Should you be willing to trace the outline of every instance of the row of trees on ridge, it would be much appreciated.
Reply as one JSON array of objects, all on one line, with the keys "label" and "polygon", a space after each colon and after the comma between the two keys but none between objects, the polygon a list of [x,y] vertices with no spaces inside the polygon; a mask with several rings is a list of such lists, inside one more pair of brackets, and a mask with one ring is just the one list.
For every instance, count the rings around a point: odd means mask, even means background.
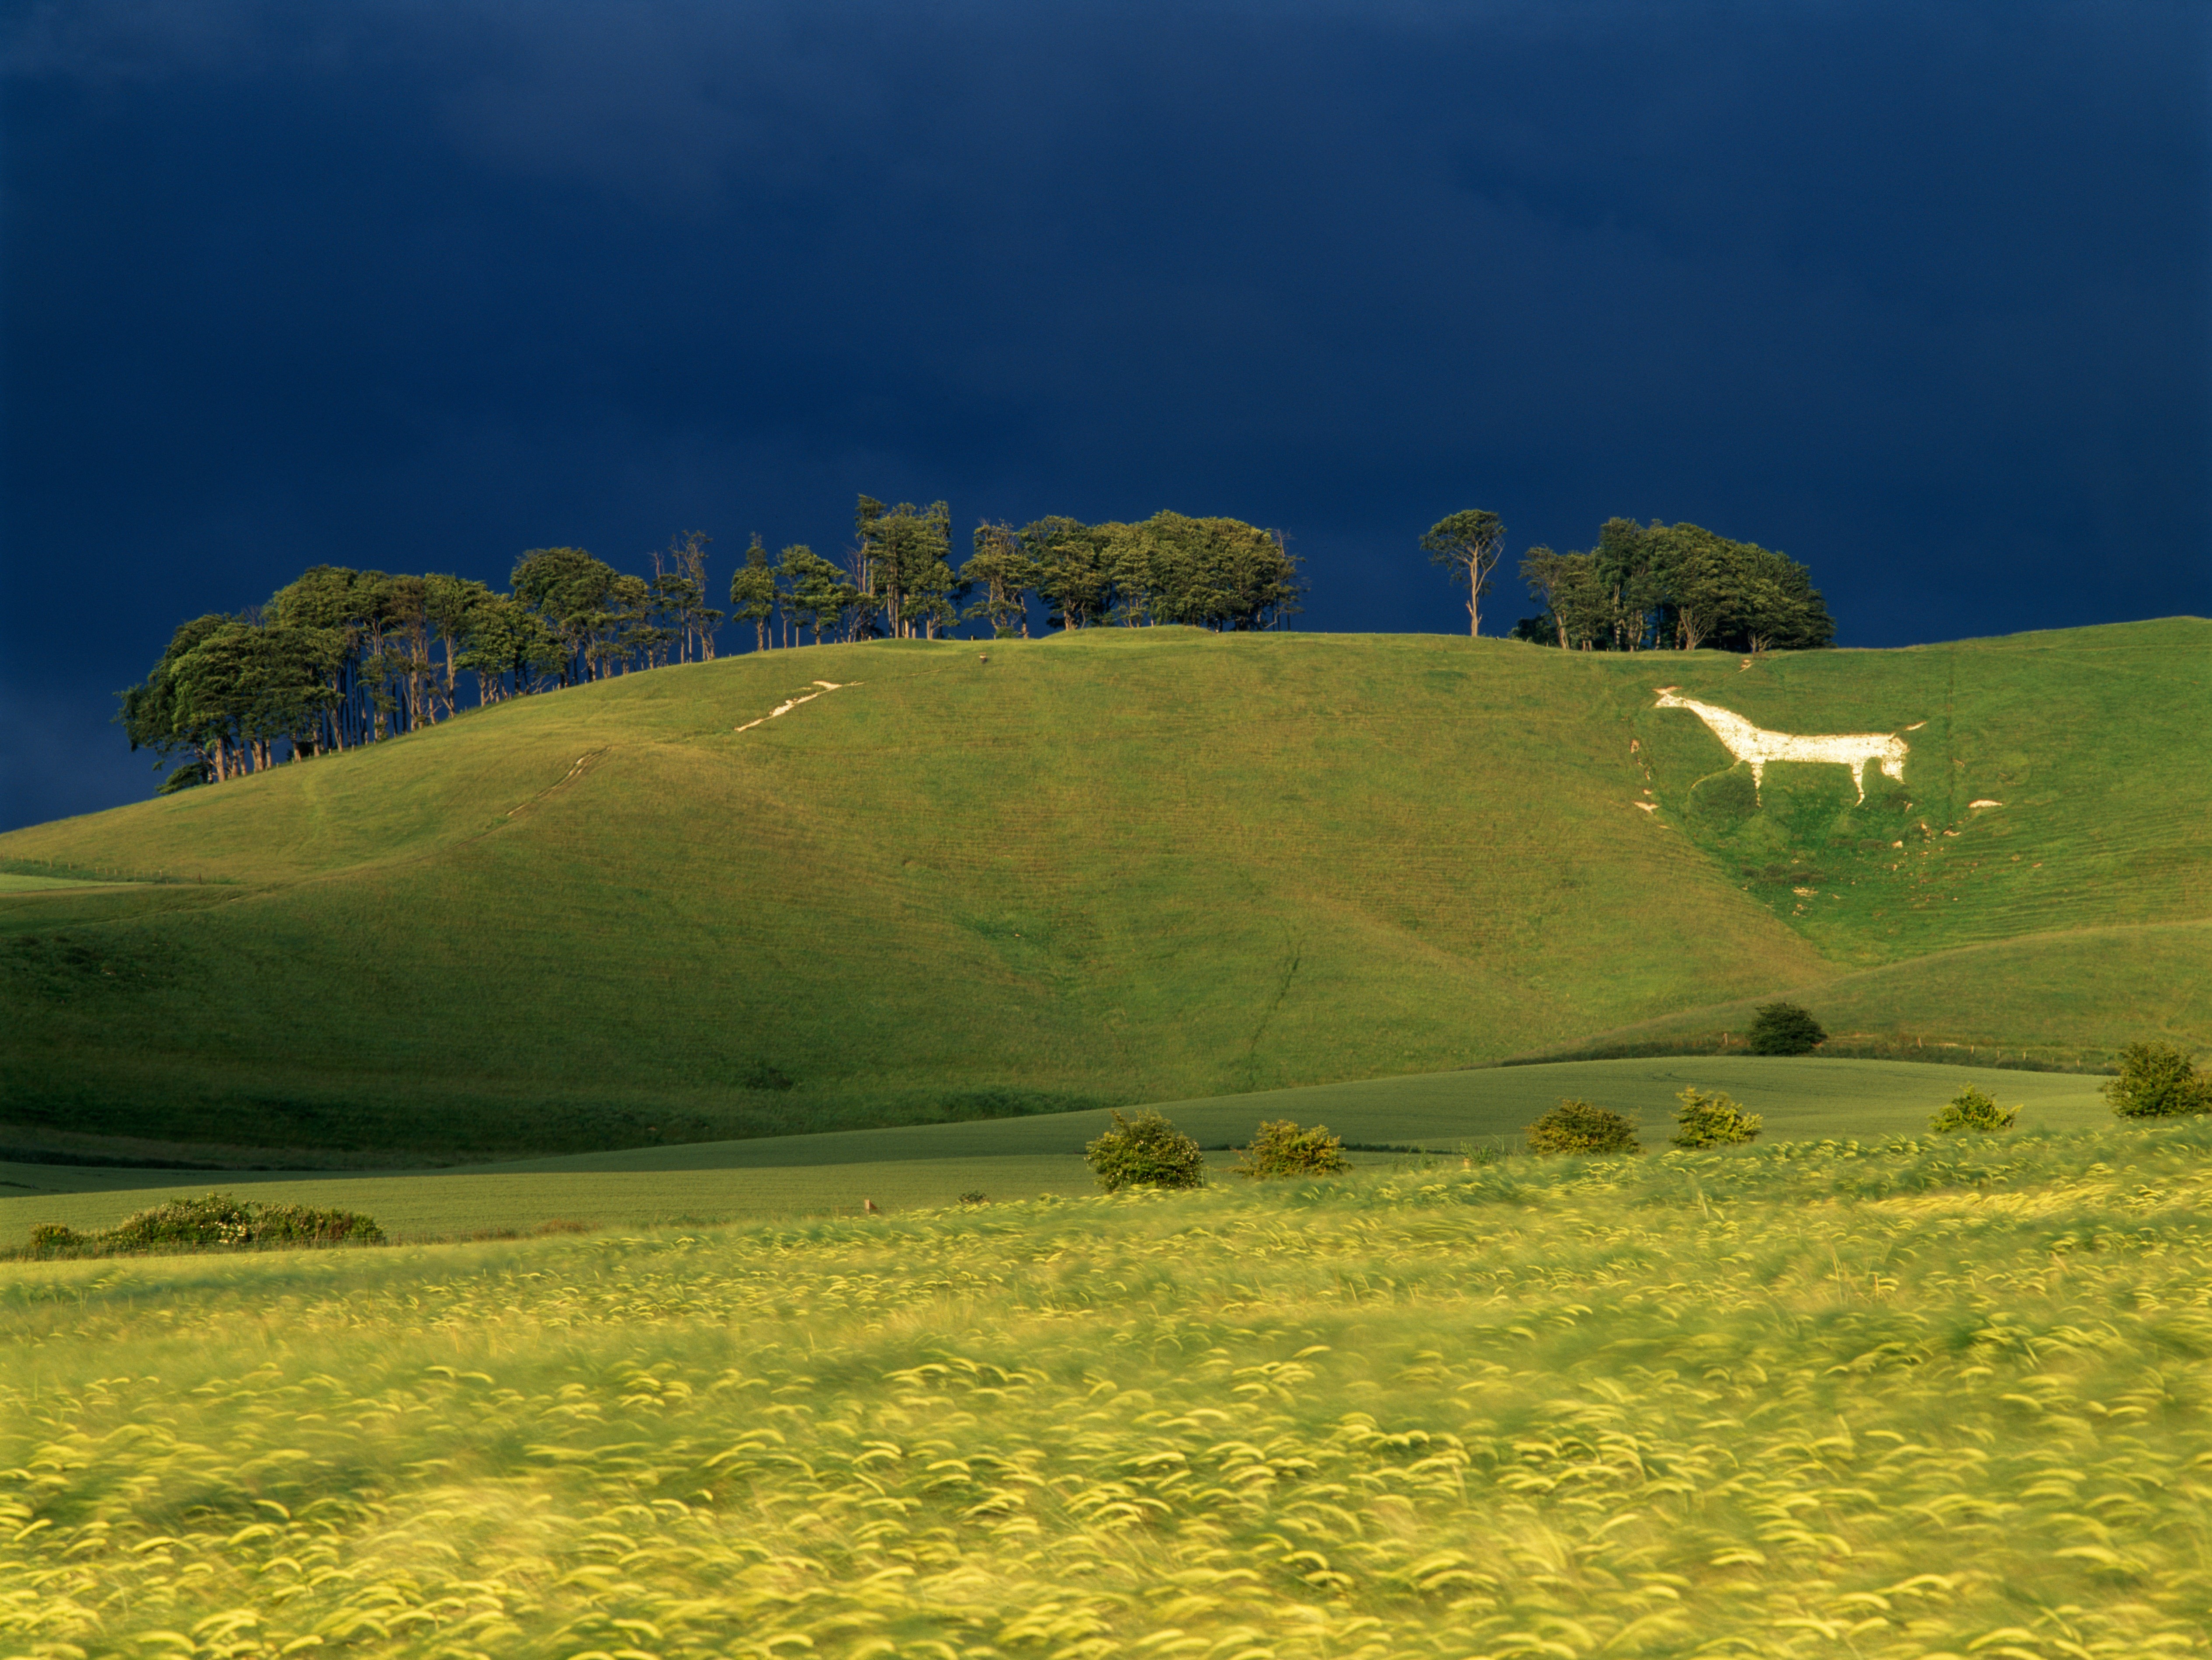
[{"label": "row of trees on ridge", "polygon": [[132,745],[178,762],[162,790],[227,780],[289,760],[347,750],[434,723],[465,708],[677,662],[713,660],[723,623],[751,623],[755,649],[834,640],[945,638],[967,627],[1027,638],[1037,609],[1050,629],[1180,623],[1220,630],[1276,627],[1297,611],[1304,586],[1281,535],[1233,520],[1159,513],[1142,522],[1091,525],[1055,515],[1019,528],[988,520],[975,527],[969,556],[955,569],[947,504],[886,504],[860,496],[853,544],[839,563],[795,544],[772,558],[756,535],[729,584],[727,611],[711,605],[706,534],[684,531],[652,556],[652,575],[625,575],[579,547],[532,550],[516,562],[505,594],[469,578],[314,567],[245,614],[210,613],[181,625],[145,681],[122,692],[118,718]]},{"label": "row of trees on ridge", "polygon": [[[1514,632],[1520,638],[1569,649],[1629,651],[1708,648],[1757,653],[1769,649],[1814,649],[1832,645],[1836,627],[1806,567],[1785,555],[1684,523],[1668,526],[1617,517],[1606,520],[1592,549],[1560,553],[1541,544],[1529,549],[1520,562],[1520,576],[1543,611],[1518,623]],[[1474,508],[1440,520],[1422,538],[1422,546],[1467,593],[1471,634],[1480,634],[1481,605],[1504,553],[1506,528],[1496,514]]]}]

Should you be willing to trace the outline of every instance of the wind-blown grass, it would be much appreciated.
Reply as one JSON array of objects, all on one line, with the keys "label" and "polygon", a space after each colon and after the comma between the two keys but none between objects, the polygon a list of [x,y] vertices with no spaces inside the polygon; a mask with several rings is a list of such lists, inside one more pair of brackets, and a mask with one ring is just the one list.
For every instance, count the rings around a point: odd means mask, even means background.
[{"label": "wind-blown grass", "polygon": [[541,1654],[572,1657],[1254,1657],[2188,1655],[2212,1650],[2212,1125],[1559,1161],[951,1210],[887,1220],[322,1255],[22,1266],[0,1271],[0,1651],[61,1655]]}]

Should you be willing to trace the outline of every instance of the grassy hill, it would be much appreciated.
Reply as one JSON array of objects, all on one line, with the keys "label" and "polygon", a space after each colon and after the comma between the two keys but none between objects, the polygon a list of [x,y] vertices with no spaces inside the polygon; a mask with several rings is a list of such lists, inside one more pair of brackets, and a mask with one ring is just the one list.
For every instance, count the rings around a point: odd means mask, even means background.
[{"label": "grassy hill", "polygon": [[389,1249],[29,1264],[0,1269],[0,1651],[24,1655],[757,1655],[1461,1657],[2202,1657],[2210,1652],[2212,1124],[1595,1161],[1568,1159],[818,1223]]},{"label": "grassy hill", "polygon": [[[1596,1043],[1717,1041],[1757,999],[1788,989],[1863,1048],[1959,1043],[2080,1061],[2144,1035],[2211,1044],[2212,624],[2181,620],[1886,652],[1611,658],[1444,637],[1103,630],[1039,642],[824,647],[673,668],[499,706],[373,749],[0,837],[0,869],[48,881],[0,891],[0,1113],[11,1138],[136,1137],[162,1146],[349,1150],[361,1158],[463,1158],[1035,1112],[1430,1071]],[[1773,768],[1759,800],[1694,716],[1652,706],[1666,683],[1785,731],[1917,730],[1902,788],[1876,776],[1863,806],[1840,766]],[[754,724],[820,680],[840,688]]]}]

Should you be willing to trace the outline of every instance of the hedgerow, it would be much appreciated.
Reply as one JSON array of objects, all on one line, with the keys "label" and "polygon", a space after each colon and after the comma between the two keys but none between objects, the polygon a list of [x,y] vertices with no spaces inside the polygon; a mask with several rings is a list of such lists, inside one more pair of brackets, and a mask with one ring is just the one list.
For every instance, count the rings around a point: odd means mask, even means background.
[{"label": "hedgerow", "polygon": [[136,1213],[112,1229],[82,1234],[59,1223],[41,1224],[32,1230],[27,1253],[34,1257],[97,1256],[198,1250],[382,1243],[386,1236],[369,1216],[335,1208],[322,1209],[289,1204],[262,1205],[212,1193],[203,1197],[175,1200]]}]

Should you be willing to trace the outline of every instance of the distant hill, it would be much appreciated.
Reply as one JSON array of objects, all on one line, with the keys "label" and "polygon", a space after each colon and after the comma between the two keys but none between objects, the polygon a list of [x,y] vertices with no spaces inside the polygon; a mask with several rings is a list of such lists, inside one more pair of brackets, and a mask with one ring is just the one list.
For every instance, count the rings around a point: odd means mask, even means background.
[{"label": "distant hill", "polygon": [[[374,747],[0,837],[0,871],[49,879],[0,887],[0,1119],[21,1134],[441,1158],[1019,1113],[1435,1070],[1527,1055],[1716,1043],[1777,992],[1812,1006],[1843,1048],[1881,1054],[1948,1043],[2079,1064],[2142,1036],[2212,1045],[2212,625],[2184,619],[1887,651],[1610,655],[1447,637],[1102,629],[1040,641],[826,646],[659,670],[496,706]],[[1696,714],[1655,705],[1662,685],[1781,733],[1905,733],[1903,783],[1869,769],[1863,806],[1844,765],[1776,763],[1759,790]]]}]

